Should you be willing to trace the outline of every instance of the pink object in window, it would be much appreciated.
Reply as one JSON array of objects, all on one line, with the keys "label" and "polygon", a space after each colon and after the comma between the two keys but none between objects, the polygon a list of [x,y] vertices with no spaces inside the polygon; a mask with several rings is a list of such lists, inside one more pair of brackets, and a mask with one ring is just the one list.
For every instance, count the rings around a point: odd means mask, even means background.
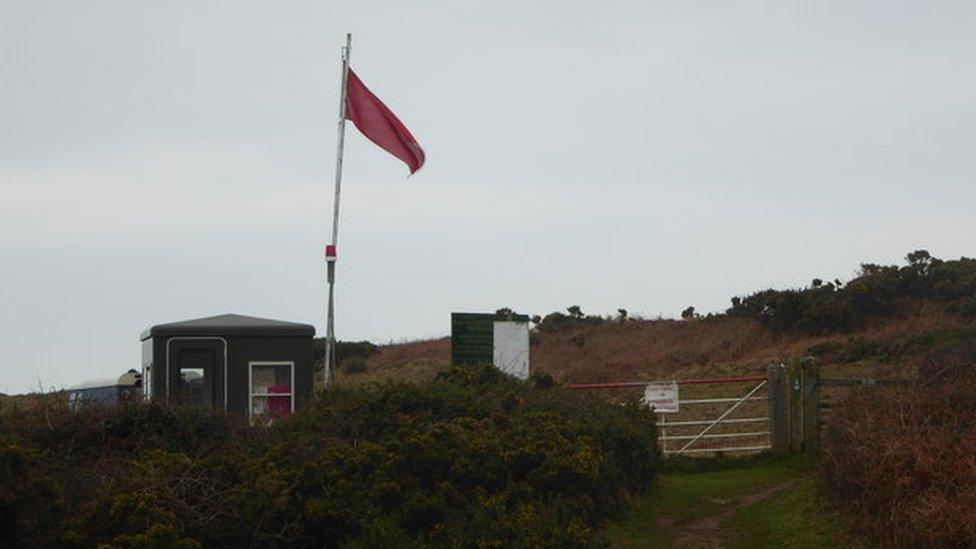
[{"label": "pink object in window", "polygon": [[276,394],[285,393],[285,396],[268,396],[268,415],[272,417],[288,416],[291,412],[291,386],[271,386],[266,390],[270,394]]}]

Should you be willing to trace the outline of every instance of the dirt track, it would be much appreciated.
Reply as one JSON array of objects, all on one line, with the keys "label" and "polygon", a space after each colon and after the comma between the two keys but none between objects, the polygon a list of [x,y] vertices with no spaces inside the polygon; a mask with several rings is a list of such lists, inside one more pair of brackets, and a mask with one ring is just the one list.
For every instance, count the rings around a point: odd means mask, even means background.
[{"label": "dirt track", "polygon": [[667,517],[660,517],[658,521],[662,527],[673,529],[678,533],[674,545],[676,547],[695,547],[711,549],[720,549],[725,547],[723,533],[720,526],[723,521],[737,511],[772,498],[794,486],[797,481],[791,481],[778,484],[740,498],[736,501],[712,501],[727,507],[718,513],[697,518],[692,521],[677,525],[674,520]]}]

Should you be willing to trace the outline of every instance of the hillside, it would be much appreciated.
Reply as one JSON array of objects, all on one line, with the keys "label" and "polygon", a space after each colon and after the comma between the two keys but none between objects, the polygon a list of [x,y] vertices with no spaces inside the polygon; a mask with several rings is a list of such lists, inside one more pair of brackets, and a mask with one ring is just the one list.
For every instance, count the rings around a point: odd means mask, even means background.
[{"label": "hillside", "polygon": [[[825,372],[832,375],[880,375],[897,369],[903,376],[945,338],[976,332],[976,261],[966,258],[942,261],[923,251],[909,253],[904,266],[861,265],[861,275],[848,282],[813,280],[808,288],[764,291],[731,299],[732,307],[723,314],[702,317],[689,308],[682,320],[628,318],[624,312],[616,317],[586,316],[577,306],[569,307],[567,314],[557,312],[534,318],[531,351],[532,371],[547,374],[564,383],[645,380],[760,373],[769,365],[797,357],[816,356]],[[446,338],[375,347],[357,368],[346,368],[337,379],[350,384],[373,381],[426,379],[449,367],[450,339]]]},{"label": "hillside", "polygon": [[[556,333],[534,333],[531,354],[533,372],[549,374],[562,383],[629,381],[762,373],[766,366],[797,357],[818,354],[825,371],[864,375],[879,375],[890,369],[902,370],[913,363],[914,350],[908,349],[895,358],[864,354],[866,349],[896,347],[910,340],[954,330],[975,328],[972,321],[920,302],[917,313],[907,318],[891,320],[855,333],[812,336],[797,334],[779,335],[772,333],[755,320],[724,317],[694,320],[655,320],[609,323]],[[382,346],[366,361],[366,372],[338,374],[341,381],[353,384],[370,381],[426,379],[449,368],[450,338],[445,338]]]}]

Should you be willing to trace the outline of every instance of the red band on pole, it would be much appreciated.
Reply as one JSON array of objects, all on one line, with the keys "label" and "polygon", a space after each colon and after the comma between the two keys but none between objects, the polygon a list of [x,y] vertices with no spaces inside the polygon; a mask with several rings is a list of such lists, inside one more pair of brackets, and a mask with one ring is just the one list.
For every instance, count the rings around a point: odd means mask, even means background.
[{"label": "red band on pole", "polygon": [[[697,378],[679,380],[674,380],[680,385],[696,385],[719,384],[757,382],[765,380],[766,376],[744,376],[740,377]],[[616,389],[617,388],[634,388],[643,387],[655,381],[633,381],[629,382],[592,383],[570,384],[564,386],[569,389],[580,390]]]}]

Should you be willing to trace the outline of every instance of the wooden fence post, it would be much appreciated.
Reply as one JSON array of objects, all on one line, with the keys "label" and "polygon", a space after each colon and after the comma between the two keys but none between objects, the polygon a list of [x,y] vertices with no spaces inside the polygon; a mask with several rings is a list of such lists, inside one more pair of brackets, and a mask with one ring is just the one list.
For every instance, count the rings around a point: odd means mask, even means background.
[{"label": "wooden fence post", "polygon": [[783,364],[768,366],[767,371],[769,395],[770,439],[773,454],[782,455],[789,453],[790,448],[790,437],[788,407],[789,390],[786,377],[786,369]]},{"label": "wooden fence post", "polygon": [[816,457],[819,449],[819,368],[812,358],[805,358],[801,366],[802,370],[801,374],[802,398],[803,442],[802,446],[804,454],[811,457]]}]

